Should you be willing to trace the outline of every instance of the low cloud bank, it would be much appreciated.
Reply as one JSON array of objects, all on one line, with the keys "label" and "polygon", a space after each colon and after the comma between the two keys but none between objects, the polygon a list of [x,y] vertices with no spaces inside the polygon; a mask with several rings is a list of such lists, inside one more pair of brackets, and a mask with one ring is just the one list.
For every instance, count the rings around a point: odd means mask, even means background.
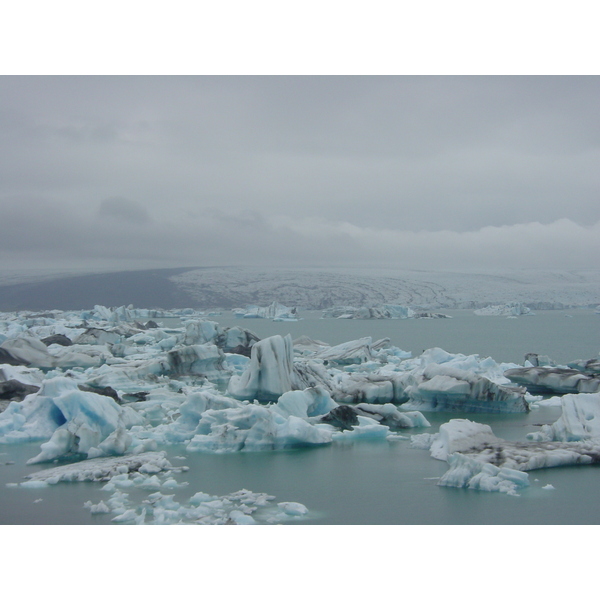
[{"label": "low cloud bank", "polygon": [[174,212],[167,218],[156,219],[142,204],[129,202],[124,199],[103,201],[95,213],[83,213],[74,206],[69,209],[48,200],[13,199],[5,201],[0,226],[0,251],[7,268],[84,267],[88,264],[110,268],[132,268],[178,266],[244,265],[277,266],[381,266],[438,270],[449,269],[494,269],[508,267],[559,269],[597,269],[600,252],[600,221],[585,227],[565,218],[548,223],[532,222],[501,226],[491,226],[472,231],[408,231],[360,226],[352,223],[315,218],[296,219],[288,216],[267,216],[256,210],[230,214],[213,210],[188,214]]}]

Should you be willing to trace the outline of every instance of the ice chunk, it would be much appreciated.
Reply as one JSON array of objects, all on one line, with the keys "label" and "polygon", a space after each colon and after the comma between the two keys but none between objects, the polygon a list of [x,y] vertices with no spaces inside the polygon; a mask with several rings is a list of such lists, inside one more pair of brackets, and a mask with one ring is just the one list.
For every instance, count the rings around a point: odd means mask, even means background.
[{"label": "ice chunk", "polygon": [[54,358],[49,352],[45,344],[40,340],[28,334],[24,334],[15,338],[5,340],[0,346],[0,352],[6,355],[1,362],[9,363],[7,364],[32,366],[42,368],[51,368],[55,366],[56,362]]},{"label": "ice chunk", "polygon": [[[109,397],[79,390],[75,379],[64,377],[56,377],[44,381],[41,389],[37,394],[29,396],[20,403],[12,403],[6,411],[0,415],[0,443],[8,443],[17,441],[50,438],[48,442],[42,445],[40,454],[27,462],[32,463],[50,460],[71,453],[88,453],[92,448],[96,447],[119,429],[125,429],[143,423],[143,419],[129,407],[122,407]],[[108,443],[113,450],[124,442],[124,432],[118,433]]]},{"label": "ice chunk", "polygon": [[248,330],[235,326],[237,327],[227,328],[216,338],[216,343],[223,351],[250,357],[252,346],[260,340],[255,334]]},{"label": "ice chunk", "polygon": [[305,419],[316,416],[323,415],[327,413],[338,405],[331,398],[328,392],[322,387],[315,387],[303,390],[291,391],[287,392],[280,396],[273,408],[285,417],[293,415]]},{"label": "ice chunk", "polygon": [[594,394],[571,394],[561,397],[562,415],[553,425],[543,425],[539,432],[527,434],[528,439],[536,441],[579,441],[594,438],[600,438],[600,393]]},{"label": "ice chunk", "polygon": [[525,389],[521,388],[499,385],[486,378],[468,371],[437,364],[429,364],[417,378],[416,384],[406,391],[411,399],[407,407],[423,410],[478,412],[529,412],[529,406],[525,398]]},{"label": "ice chunk", "polygon": [[307,514],[308,510],[306,506],[300,503],[296,502],[281,502],[276,504],[282,509],[284,513],[294,516],[301,516]]},{"label": "ice chunk", "polygon": [[76,337],[73,341],[74,344],[93,344],[102,345],[106,344],[110,345],[120,343],[122,335],[113,329],[92,328],[88,328],[83,333]]},{"label": "ice chunk", "polygon": [[363,363],[374,359],[371,351],[372,337],[367,337],[356,340],[343,343],[321,351],[315,356],[327,364],[332,364],[340,366]]},{"label": "ice chunk", "polygon": [[423,434],[412,438],[413,446],[429,447],[432,457],[443,460],[455,452],[473,458],[479,462],[521,471],[560,466],[600,463],[600,440],[596,439],[580,442],[540,442],[536,441],[520,442],[513,442],[497,438],[492,432],[488,425],[477,423],[462,419],[455,419],[441,426],[439,433],[427,437]]},{"label": "ice chunk", "polygon": [[430,424],[420,411],[408,411],[400,410],[392,404],[375,405],[363,403],[359,403],[354,408],[363,416],[367,416],[373,418],[382,424],[398,428],[430,427]]},{"label": "ice chunk", "polygon": [[185,336],[183,343],[186,345],[193,345],[204,344],[214,342],[221,329],[218,323],[212,321],[198,320],[186,322]]},{"label": "ice chunk", "polygon": [[292,390],[293,353],[291,336],[288,334],[285,338],[279,335],[263,339],[252,346],[250,362],[245,372],[240,376],[232,376],[228,388],[228,393],[239,400],[250,400],[257,399],[267,401],[275,401],[284,393]]},{"label": "ice chunk", "polygon": [[491,445],[501,441],[493,433],[489,425],[478,423],[465,419],[454,419],[440,426],[439,432],[431,445],[430,449],[432,457],[441,460],[447,460],[448,456],[456,452],[463,452],[475,447],[479,447],[486,444]]},{"label": "ice chunk", "polygon": [[313,355],[329,347],[329,344],[326,343],[319,340],[314,340],[307,336],[303,335],[293,341],[294,352],[304,356]]},{"label": "ice chunk", "polygon": [[221,410],[207,410],[202,413],[193,437],[187,446],[188,451],[219,452],[256,451],[311,446],[331,443],[331,431],[329,427],[309,424],[306,420],[292,415],[285,417],[273,408],[252,404],[248,404],[238,408],[229,408]]},{"label": "ice chunk", "polygon": [[224,367],[225,356],[221,350],[213,344],[204,344],[202,345],[194,345],[177,348],[168,352],[168,359],[172,374],[176,376],[187,375],[198,375],[206,377],[210,381],[214,382],[227,381],[231,375]]},{"label": "ice chunk", "polygon": [[592,393],[600,391],[600,376],[582,373],[580,370],[555,367],[527,367],[510,369],[506,370],[505,375],[510,381],[526,387],[531,393],[538,394]]},{"label": "ice chunk", "polygon": [[449,470],[438,480],[438,485],[442,486],[459,487],[492,492],[500,492],[512,495],[518,495],[517,491],[529,485],[528,475],[520,471],[507,468],[501,468],[488,463],[483,463],[456,452],[448,457]]},{"label": "ice chunk", "polygon": [[39,481],[54,484],[67,481],[71,482],[80,481],[107,481],[120,474],[127,473],[142,472],[143,467],[151,466],[159,472],[164,471],[180,471],[183,467],[173,467],[167,459],[165,452],[147,452],[128,456],[90,459],[39,471],[26,476],[29,481]]},{"label": "ice chunk", "polygon": [[380,425],[377,421],[368,417],[358,416],[358,425],[355,425],[352,429],[334,433],[331,438],[337,442],[349,442],[371,440],[384,440],[390,432],[390,428],[384,425]]},{"label": "ice chunk", "polygon": [[102,501],[97,504],[92,504],[91,500],[84,503],[84,508],[88,508],[91,514],[100,514],[109,513],[111,508]]}]

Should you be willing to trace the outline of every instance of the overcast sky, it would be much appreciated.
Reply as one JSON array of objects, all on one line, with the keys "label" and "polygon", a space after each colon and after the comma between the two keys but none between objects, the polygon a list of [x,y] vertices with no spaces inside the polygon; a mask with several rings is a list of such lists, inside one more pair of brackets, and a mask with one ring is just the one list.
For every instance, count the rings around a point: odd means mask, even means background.
[{"label": "overcast sky", "polygon": [[600,254],[600,77],[308,76],[68,77],[2,76],[0,80],[0,255],[4,268],[86,267],[131,268],[201,265],[314,266],[379,265],[424,269],[492,269],[514,267],[576,269],[597,267]]}]

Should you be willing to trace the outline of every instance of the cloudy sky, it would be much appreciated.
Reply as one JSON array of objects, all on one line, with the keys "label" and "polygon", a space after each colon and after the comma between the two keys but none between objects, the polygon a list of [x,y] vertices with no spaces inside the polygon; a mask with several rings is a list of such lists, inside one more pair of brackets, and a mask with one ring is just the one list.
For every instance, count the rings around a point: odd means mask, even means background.
[{"label": "cloudy sky", "polygon": [[570,76],[122,76],[0,76],[0,256],[4,267],[25,268],[128,268],[229,265],[323,266],[378,265],[423,269],[596,268],[600,249],[600,77]]}]

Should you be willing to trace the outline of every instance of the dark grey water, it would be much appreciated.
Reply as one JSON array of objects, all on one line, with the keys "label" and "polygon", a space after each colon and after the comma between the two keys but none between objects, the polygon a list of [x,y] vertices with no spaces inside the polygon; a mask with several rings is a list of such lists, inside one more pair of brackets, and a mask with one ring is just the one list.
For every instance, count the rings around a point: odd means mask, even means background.
[{"label": "dark grey water", "polygon": [[[586,466],[550,469],[529,472],[530,485],[518,498],[502,494],[438,487],[436,481],[447,469],[446,463],[432,459],[427,451],[410,448],[409,439],[350,445],[339,445],[307,450],[215,455],[186,453],[182,447],[165,448],[171,457],[184,454],[189,471],[174,477],[190,484],[175,495],[183,500],[198,491],[221,495],[244,488],[277,496],[277,501],[300,501],[311,510],[311,519],[302,523],[328,524],[600,524],[597,500],[600,496],[600,467]],[[450,320],[360,321],[318,319],[319,313],[306,313],[306,319],[298,322],[278,322],[236,319],[228,315],[210,317],[225,325],[238,324],[254,331],[261,337],[276,334],[307,335],[334,344],[368,335],[375,339],[389,336],[394,344],[415,354],[426,348],[438,346],[448,351],[490,356],[499,361],[522,362],[524,353],[531,351],[549,355],[560,362],[596,356],[600,348],[600,316],[590,311],[550,311],[516,319],[477,317],[468,311],[449,311],[455,318]],[[0,523],[103,524],[110,522],[110,515],[91,516],[82,503],[107,500],[110,493],[101,490],[102,484],[84,483],[61,484],[42,489],[6,487],[6,483],[21,481],[23,476],[42,467],[24,465],[27,459],[39,452],[39,443],[17,446],[0,446]],[[536,430],[540,423],[553,423],[560,415],[560,408],[542,408],[525,415],[426,414],[433,426],[426,431],[436,432],[440,424],[452,418],[465,418],[490,424],[496,435],[509,440],[525,440],[526,433]],[[542,489],[548,482],[554,486],[553,490]],[[407,436],[420,430],[407,430]]]}]

